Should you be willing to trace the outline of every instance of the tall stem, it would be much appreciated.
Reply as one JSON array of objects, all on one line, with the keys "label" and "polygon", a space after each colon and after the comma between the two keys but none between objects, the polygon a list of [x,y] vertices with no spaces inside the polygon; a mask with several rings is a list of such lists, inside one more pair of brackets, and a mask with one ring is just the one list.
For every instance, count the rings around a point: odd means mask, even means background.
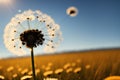
[{"label": "tall stem", "polygon": [[31,48],[31,56],[32,66],[33,78],[35,80],[36,80],[35,72],[34,59],[34,55],[33,48]]}]

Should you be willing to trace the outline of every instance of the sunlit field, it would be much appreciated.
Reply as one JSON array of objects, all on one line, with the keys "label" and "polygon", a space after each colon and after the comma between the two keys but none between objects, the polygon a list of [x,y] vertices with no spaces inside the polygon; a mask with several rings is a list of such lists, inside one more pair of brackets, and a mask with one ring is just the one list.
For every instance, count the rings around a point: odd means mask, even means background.
[{"label": "sunlit field", "polygon": [[[110,49],[106,50],[95,50],[91,51],[73,52],[59,54],[45,55],[35,56],[35,65],[37,80],[103,80],[107,77],[112,76],[120,76],[120,49]],[[31,74],[32,76],[31,65],[31,61],[30,57],[22,57],[20,58],[14,58],[4,59],[0,60],[0,80],[32,80]],[[30,78],[28,79],[24,79],[22,78],[26,76]],[[120,79],[116,79],[119,80],[120,80]]]}]

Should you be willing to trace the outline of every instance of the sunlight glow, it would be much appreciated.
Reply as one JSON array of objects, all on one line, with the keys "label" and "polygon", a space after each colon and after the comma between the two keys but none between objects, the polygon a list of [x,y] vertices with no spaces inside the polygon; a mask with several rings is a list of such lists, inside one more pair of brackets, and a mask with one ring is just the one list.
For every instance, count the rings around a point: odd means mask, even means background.
[{"label": "sunlight glow", "polygon": [[11,4],[12,0],[0,0],[0,4]]}]

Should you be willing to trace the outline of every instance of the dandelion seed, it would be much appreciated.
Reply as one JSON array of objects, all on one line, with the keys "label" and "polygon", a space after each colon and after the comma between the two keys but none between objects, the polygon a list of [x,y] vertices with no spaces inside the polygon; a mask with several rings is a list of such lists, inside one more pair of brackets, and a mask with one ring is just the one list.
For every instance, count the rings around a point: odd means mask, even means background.
[{"label": "dandelion seed", "polygon": [[54,71],[47,71],[42,74],[46,77],[54,73],[52,72]]},{"label": "dandelion seed", "polygon": [[63,70],[61,67],[60,69],[57,69],[55,70],[55,74],[60,74],[64,71]]},{"label": "dandelion seed", "polygon": [[2,75],[0,75],[0,80],[4,80],[6,78]]},{"label": "dandelion seed", "polygon": [[29,76],[27,75],[22,77],[21,76],[20,80],[27,80],[32,79],[32,76]]},{"label": "dandelion seed", "polygon": [[73,72],[76,73],[80,72],[82,70],[81,67],[77,67],[79,68],[75,68]]},{"label": "dandelion seed", "polygon": [[73,68],[69,68],[65,71],[68,73],[72,72],[73,70]]},{"label": "dandelion seed", "polygon": [[69,7],[66,11],[66,12],[69,16],[73,17],[77,16],[78,12],[77,8],[72,6],[73,7]]},{"label": "dandelion seed", "polygon": [[110,76],[104,79],[105,80],[120,80],[120,76]]}]

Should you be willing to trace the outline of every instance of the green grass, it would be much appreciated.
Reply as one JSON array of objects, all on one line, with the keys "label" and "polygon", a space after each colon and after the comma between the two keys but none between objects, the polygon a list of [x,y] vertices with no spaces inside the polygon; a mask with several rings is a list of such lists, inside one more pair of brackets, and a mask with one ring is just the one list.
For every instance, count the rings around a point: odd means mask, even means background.
[{"label": "green grass", "polygon": [[[58,54],[47,55],[35,56],[35,61],[36,69],[40,70],[40,72],[38,72],[36,76],[37,76],[37,80],[44,80],[42,79],[46,77],[53,78],[58,78],[58,80],[102,80],[107,77],[110,76],[116,75],[120,76],[120,49],[111,49],[107,50],[95,50],[91,51],[75,52],[66,53]],[[1,75],[5,77],[5,80],[20,80],[21,77],[25,75],[28,75],[32,68],[31,67],[31,61],[30,57],[24,57],[22,58],[12,58],[0,60],[0,75]],[[55,71],[60,68],[64,70],[59,74],[55,74]],[[43,74],[48,71],[52,71],[53,73],[47,76],[44,76]],[[82,69],[78,72],[76,73],[73,71],[77,68],[81,68]],[[68,66],[65,70],[65,65],[69,65]],[[11,70],[8,70],[8,67],[9,69],[11,65]],[[26,72],[23,73],[23,72],[26,68]],[[13,75],[15,76],[15,74],[17,75],[16,77],[13,77]],[[70,72],[67,72],[68,71]]]}]

